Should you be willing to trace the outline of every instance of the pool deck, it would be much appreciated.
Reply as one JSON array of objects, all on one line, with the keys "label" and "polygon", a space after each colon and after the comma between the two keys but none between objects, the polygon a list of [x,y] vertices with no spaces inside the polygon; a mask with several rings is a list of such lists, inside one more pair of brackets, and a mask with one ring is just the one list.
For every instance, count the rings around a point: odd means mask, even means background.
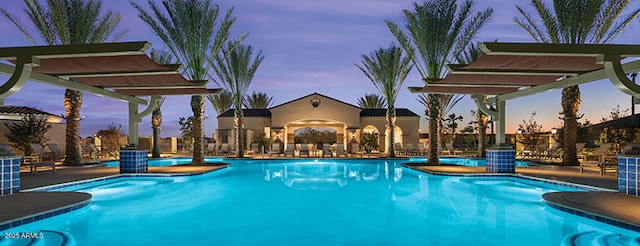
[{"label": "pool deck", "polygon": [[[546,203],[553,207],[563,211],[603,222],[609,224],[640,232],[640,197],[626,195],[615,192],[599,191],[597,192],[556,192],[544,194],[543,197]],[[537,165],[528,167],[516,167],[516,174],[524,176],[541,178],[545,179],[585,185],[609,189],[613,190],[617,190],[617,176],[613,173],[608,173],[601,176],[597,170],[586,170],[581,174],[578,166]],[[434,166],[408,165],[411,168],[428,173],[450,175],[460,175],[487,174],[484,167],[449,166],[449,165]]]},{"label": "pool deck", "polygon": [[[545,194],[545,199],[547,203],[561,210],[620,226],[618,222],[622,223],[625,228],[640,231],[640,201],[640,197],[634,197],[620,194],[616,192],[563,192]],[[12,211],[0,217],[0,231],[16,226],[10,225],[19,221],[32,222],[27,214],[43,216],[52,213],[51,211],[90,203],[91,196],[85,193],[71,192],[64,193],[52,192],[22,192],[17,194],[0,198],[0,211]],[[592,186],[608,189],[617,190],[617,175],[609,173],[601,177],[597,170],[587,170],[583,173],[579,173],[579,167],[569,166],[538,165],[527,167],[516,167],[516,174],[526,176]],[[51,171],[42,171],[34,175],[27,172],[21,173],[21,190],[57,184],[111,176],[119,174],[119,167],[58,167],[54,175]],[[487,174],[484,167],[472,167],[443,165],[439,166],[412,165],[410,167],[427,173],[456,175]],[[149,167],[149,173],[176,174],[190,174],[211,172],[227,166],[202,166],[178,165],[165,167]]]}]

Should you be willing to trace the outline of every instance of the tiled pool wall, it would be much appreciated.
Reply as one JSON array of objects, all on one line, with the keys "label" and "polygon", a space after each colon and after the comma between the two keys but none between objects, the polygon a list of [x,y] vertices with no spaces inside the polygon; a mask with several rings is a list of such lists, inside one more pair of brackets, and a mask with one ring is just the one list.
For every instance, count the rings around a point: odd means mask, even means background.
[{"label": "tiled pool wall", "polygon": [[618,182],[619,192],[623,194],[635,196],[640,196],[640,176],[639,174],[640,156],[618,156]]},{"label": "tiled pool wall", "polygon": [[10,195],[16,193],[20,191],[20,156],[5,156],[0,158],[0,196]]},{"label": "tiled pool wall", "polygon": [[515,149],[497,149],[495,150],[486,150],[486,172],[503,173],[515,173]]},{"label": "tiled pool wall", "polygon": [[148,173],[148,150],[141,150],[134,148],[125,147],[120,150],[120,173]]}]

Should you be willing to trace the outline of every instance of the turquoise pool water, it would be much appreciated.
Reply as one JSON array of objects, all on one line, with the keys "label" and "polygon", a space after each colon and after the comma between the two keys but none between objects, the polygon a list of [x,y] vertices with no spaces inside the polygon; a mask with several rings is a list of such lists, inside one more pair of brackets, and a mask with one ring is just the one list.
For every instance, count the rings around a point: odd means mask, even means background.
[{"label": "turquoise pool water", "polygon": [[[453,157],[440,157],[439,159],[441,164],[448,164],[466,166],[486,166],[486,159],[471,158]],[[411,162],[427,162],[427,158],[425,157],[413,157],[408,160]],[[528,166],[528,162],[524,161],[521,161],[515,160],[516,166]]]},{"label": "turquoise pool water", "polygon": [[[484,159],[467,158],[449,157],[440,157],[440,162],[444,164],[450,164],[468,166],[486,166],[486,160]],[[148,166],[167,166],[183,164],[189,164],[193,158],[183,157],[179,157],[177,158],[153,159],[148,160]],[[409,158],[409,162],[426,162],[428,158],[424,157],[413,157]],[[223,158],[216,158],[209,157],[205,158],[205,162],[220,162],[226,160]],[[119,161],[110,161],[106,163],[108,167],[119,167]],[[516,166],[528,166],[527,161],[516,161]]]},{"label": "turquoise pool water", "polygon": [[[183,157],[178,157],[176,158],[151,159],[148,162],[148,166],[154,167],[163,166],[170,166],[174,165],[187,164],[191,163],[192,159],[193,158]],[[205,157],[205,162],[220,162],[224,160],[224,158],[219,158],[207,157],[206,159]],[[108,161],[106,163],[108,167],[118,167],[119,165],[119,161]]]},{"label": "turquoise pool water", "polygon": [[[229,168],[203,175],[180,177],[117,178],[102,184],[89,184],[65,190],[85,191],[94,195],[90,206],[72,212],[11,229],[10,232],[24,232],[43,233],[45,239],[36,239],[34,245],[54,245],[65,240],[70,245],[640,245],[640,233],[626,230],[559,211],[545,205],[541,196],[548,192],[576,189],[513,177],[454,177],[429,175],[401,167],[399,162],[379,160],[310,160],[278,161],[234,160]],[[26,245],[29,240],[0,239],[0,245]]]}]

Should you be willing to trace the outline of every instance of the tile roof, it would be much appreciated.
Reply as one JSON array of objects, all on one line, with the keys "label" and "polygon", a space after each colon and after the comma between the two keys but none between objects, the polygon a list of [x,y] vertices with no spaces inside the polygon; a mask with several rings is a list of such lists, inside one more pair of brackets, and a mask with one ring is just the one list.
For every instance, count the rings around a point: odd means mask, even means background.
[{"label": "tile roof", "polygon": [[[363,109],[360,113],[360,117],[386,117],[386,109]],[[420,116],[406,108],[396,108],[396,116],[399,117],[420,117]]]},{"label": "tile roof", "polygon": [[59,117],[59,116],[43,111],[33,108],[22,106],[0,106],[0,114],[18,114],[22,115],[27,114],[46,115]]},{"label": "tile roof", "polygon": [[[244,117],[264,117],[268,118],[271,117],[271,111],[268,109],[243,109],[242,112],[243,110]],[[235,110],[233,109],[229,109],[223,113],[218,116],[218,118],[223,117],[234,117]]]}]

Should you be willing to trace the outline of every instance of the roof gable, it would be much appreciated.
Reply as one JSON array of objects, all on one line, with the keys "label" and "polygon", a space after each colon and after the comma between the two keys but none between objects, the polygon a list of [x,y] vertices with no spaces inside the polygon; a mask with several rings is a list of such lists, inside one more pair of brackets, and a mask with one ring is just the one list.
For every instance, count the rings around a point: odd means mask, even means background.
[{"label": "roof gable", "polygon": [[[360,117],[386,117],[386,109],[363,109],[360,113]],[[396,108],[396,116],[399,117],[420,117],[419,115],[406,108]]]},{"label": "roof gable", "polygon": [[296,99],[295,99],[276,106],[269,108],[272,109],[278,108],[289,104],[290,104],[294,102],[300,101],[304,99],[315,97],[319,97],[327,99],[332,100],[339,103],[355,108],[360,109],[360,107],[345,102],[316,92],[313,93]]}]

